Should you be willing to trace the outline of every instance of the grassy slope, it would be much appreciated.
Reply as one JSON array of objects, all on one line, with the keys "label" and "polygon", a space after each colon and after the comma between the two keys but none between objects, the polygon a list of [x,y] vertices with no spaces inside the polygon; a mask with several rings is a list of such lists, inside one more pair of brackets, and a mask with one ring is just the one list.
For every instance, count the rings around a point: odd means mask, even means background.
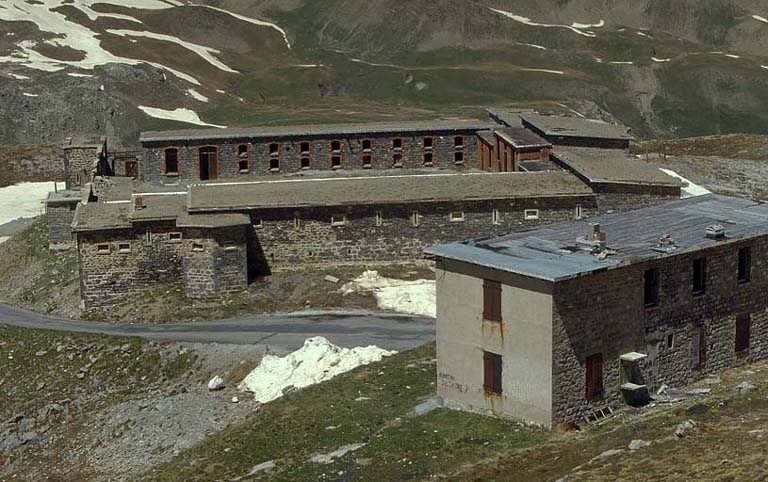
[{"label": "grassy slope", "polygon": [[[745,369],[727,371],[713,387],[713,395],[679,404],[628,410],[582,432],[566,434],[525,428],[512,423],[443,409],[419,418],[404,417],[418,401],[434,393],[434,346],[430,345],[357,370],[331,381],[289,395],[265,407],[243,424],[230,428],[144,476],[139,480],[164,482],[230,480],[247,475],[256,465],[274,460],[275,470],[237,480],[336,480],[340,481],[409,480],[504,481],[515,473],[515,480],[552,481],[571,473],[568,480],[588,481],[645,480],[685,481],[690,480],[758,480],[750,477],[767,469],[763,456],[765,440],[747,432],[766,429],[768,365],[764,362]],[[307,461],[312,454],[330,452],[351,443],[368,443],[365,447],[326,466]],[[732,396],[731,388],[745,378],[753,380],[759,388],[746,396]],[[676,424],[691,418],[699,425],[680,441],[672,437]],[[629,454],[626,448],[633,438],[654,442],[650,448]],[[594,457],[609,449],[624,449],[618,456],[592,461]],[[354,401],[361,396],[371,400]]]}]

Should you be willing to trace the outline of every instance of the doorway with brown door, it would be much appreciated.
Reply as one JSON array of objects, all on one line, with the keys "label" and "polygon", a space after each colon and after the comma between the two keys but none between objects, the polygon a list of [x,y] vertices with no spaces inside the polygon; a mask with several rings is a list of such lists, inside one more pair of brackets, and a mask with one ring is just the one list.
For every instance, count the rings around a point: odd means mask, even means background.
[{"label": "doorway with brown door", "polygon": [[212,146],[204,146],[199,149],[199,175],[201,181],[217,179],[218,175],[218,151],[216,147]]}]

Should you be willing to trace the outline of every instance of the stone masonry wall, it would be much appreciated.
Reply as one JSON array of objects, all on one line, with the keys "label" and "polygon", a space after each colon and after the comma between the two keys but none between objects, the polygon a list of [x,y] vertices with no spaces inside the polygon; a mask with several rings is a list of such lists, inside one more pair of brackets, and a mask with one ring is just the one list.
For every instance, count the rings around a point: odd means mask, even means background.
[{"label": "stone masonry wall", "polygon": [[[300,143],[310,142],[310,170],[331,171],[331,141],[341,141],[341,169],[363,169],[362,159],[364,154],[371,154],[371,170],[392,169],[395,152],[392,142],[394,138],[402,138],[402,168],[423,168],[423,137],[434,137],[433,157],[433,167],[459,170],[479,168],[479,147],[477,135],[474,131],[426,133],[417,135],[394,133],[367,135],[357,135],[291,138],[280,138],[265,140],[246,139],[227,141],[175,143],[149,143],[144,145],[143,174],[143,180],[155,183],[170,183],[199,180],[198,148],[205,146],[217,146],[219,159],[219,178],[234,178],[241,180],[257,177],[302,172]],[[164,151],[168,148],[179,148],[178,175],[166,176],[164,162]],[[454,140],[455,136],[464,136],[463,163],[457,165],[454,161]],[[248,171],[241,171],[237,149],[239,145],[248,145]],[[271,169],[270,143],[279,143],[279,170]],[[370,153],[363,152],[362,143],[364,139],[371,139],[372,145]]]},{"label": "stone masonry wall", "polygon": [[[621,403],[622,366],[619,358],[622,354],[634,351],[649,355],[639,366],[644,380],[652,392],[663,384],[679,387],[703,376],[714,373],[740,362],[735,355],[735,319],[738,314],[751,313],[751,345],[747,361],[768,356],[768,301],[764,295],[768,286],[768,236],[756,240],[727,243],[697,253],[676,255],[555,284],[553,331],[553,412],[558,420],[582,418],[593,406],[585,400],[585,358],[596,353],[602,353],[604,396],[597,405]],[[643,297],[643,272],[656,267],[660,270],[660,299],[657,307],[645,308]],[[748,284],[737,283],[738,249],[743,246],[752,246],[752,279]],[[692,294],[692,260],[706,256],[706,293],[698,296]],[[694,366],[692,338],[698,329],[704,329],[706,353],[704,364],[700,367]]]},{"label": "stone masonry wall", "polygon": [[240,291],[246,289],[248,284],[247,252],[245,230],[243,226],[210,230],[195,229],[186,231],[191,244],[184,259],[184,282],[187,296],[191,298],[214,298],[225,292]]},{"label": "stone masonry wall", "polygon": [[82,148],[69,148],[65,149],[65,161],[64,161],[66,180],[66,189],[71,190],[78,190],[85,186],[86,183],[90,182],[91,178],[94,173],[94,169],[98,163],[99,157],[98,147],[84,147]]},{"label": "stone masonry wall", "polygon": [[[252,210],[251,215],[254,227],[254,234],[269,269],[293,268],[311,264],[327,264],[344,262],[385,261],[421,258],[423,247],[433,244],[499,234],[546,224],[576,219],[577,206],[581,206],[583,217],[598,214],[594,195],[551,198],[535,198],[512,200],[451,202],[370,206],[357,206],[333,208],[325,207],[294,209],[274,209],[262,212]],[[526,220],[524,211],[538,209],[538,218]],[[331,222],[333,215],[343,220],[343,224],[334,226]],[[452,219],[451,213],[463,214],[463,220]],[[418,226],[414,226],[413,219],[414,211],[418,212]],[[499,211],[494,224],[494,210]]]},{"label": "stone masonry wall", "polygon": [[592,186],[598,197],[598,202],[602,212],[618,212],[645,207],[652,205],[670,201],[680,199],[680,187],[673,187],[621,184],[622,185],[599,184],[593,184]]},{"label": "stone masonry wall", "polygon": [[71,225],[74,219],[75,209],[78,203],[77,199],[72,202],[66,203],[48,203],[46,208],[47,216],[49,243],[50,247],[64,247],[72,244],[73,240],[73,236],[71,230]]}]

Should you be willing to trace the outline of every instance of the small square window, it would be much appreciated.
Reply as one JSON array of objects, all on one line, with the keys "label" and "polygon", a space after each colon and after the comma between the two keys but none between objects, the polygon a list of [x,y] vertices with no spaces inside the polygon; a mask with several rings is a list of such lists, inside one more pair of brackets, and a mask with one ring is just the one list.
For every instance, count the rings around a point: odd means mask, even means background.
[{"label": "small square window", "polygon": [[337,214],[339,215],[332,215],[331,220],[331,225],[334,226],[342,226],[346,224],[346,216],[341,214]]},{"label": "small square window", "polygon": [[262,229],[264,226],[263,220],[262,218],[258,218],[253,220],[253,227],[256,229]]},{"label": "small square window", "polygon": [[464,153],[460,151],[454,153],[454,163],[458,165],[460,165],[464,163]]},{"label": "small square window", "polygon": [[197,252],[201,252],[205,250],[205,248],[203,244],[202,243],[194,242],[192,245],[192,251]]},{"label": "small square window", "polygon": [[524,219],[527,220],[538,220],[539,218],[539,210],[537,209],[526,209],[524,213]]},{"label": "small square window", "polygon": [[302,157],[300,160],[300,167],[302,170],[306,170],[311,169],[311,161],[309,157]]},{"label": "small square window", "polygon": [[242,158],[244,157],[248,157],[249,150],[249,146],[246,144],[242,144],[237,146],[237,153],[238,157]]},{"label": "small square window", "polygon": [[231,240],[228,240],[223,243],[223,247],[225,251],[233,251],[238,249],[238,247],[235,241]]},{"label": "small square window", "polygon": [[311,150],[311,143],[305,141],[300,143],[300,153],[303,155],[309,155]]},{"label": "small square window", "polygon": [[173,233],[169,233],[169,241],[172,242],[180,242],[182,239],[182,233],[178,232],[171,232]]},{"label": "small square window", "polygon": [[451,212],[449,216],[450,221],[453,222],[459,222],[464,221],[464,213],[462,212]]},{"label": "small square window", "polygon": [[130,253],[131,251],[131,247],[130,243],[119,243],[118,246],[118,253],[124,253],[122,254]]},{"label": "small square window", "polygon": [[110,254],[111,251],[110,244],[105,243],[103,244],[98,244],[97,247],[97,253],[100,254]]}]

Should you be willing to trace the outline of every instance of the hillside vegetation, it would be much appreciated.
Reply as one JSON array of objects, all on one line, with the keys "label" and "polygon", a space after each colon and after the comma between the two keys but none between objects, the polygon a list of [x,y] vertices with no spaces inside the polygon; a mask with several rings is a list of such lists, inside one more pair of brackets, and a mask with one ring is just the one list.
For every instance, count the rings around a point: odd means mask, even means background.
[{"label": "hillside vegetation", "polygon": [[[0,119],[0,142],[54,141],[74,132],[106,133],[127,143],[135,141],[139,131],[193,125],[146,116],[139,105],[172,111],[184,107],[207,123],[226,125],[372,120],[442,116],[481,116],[488,105],[520,106],[618,119],[633,126],[638,135],[651,138],[741,132],[763,132],[768,118],[768,8],[760,0],[618,0],[614,1],[520,0],[386,0],[364,3],[353,0],[208,0],[208,6],[177,6],[156,0],[141,2],[142,8],[126,7],[124,2],[79,0],[30,3],[9,0],[9,4],[36,14],[23,16],[0,7]],[[74,28],[80,36],[94,36],[98,44],[71,41]],[[48,23],[35,22],[35,16],[54,15]]]}]

